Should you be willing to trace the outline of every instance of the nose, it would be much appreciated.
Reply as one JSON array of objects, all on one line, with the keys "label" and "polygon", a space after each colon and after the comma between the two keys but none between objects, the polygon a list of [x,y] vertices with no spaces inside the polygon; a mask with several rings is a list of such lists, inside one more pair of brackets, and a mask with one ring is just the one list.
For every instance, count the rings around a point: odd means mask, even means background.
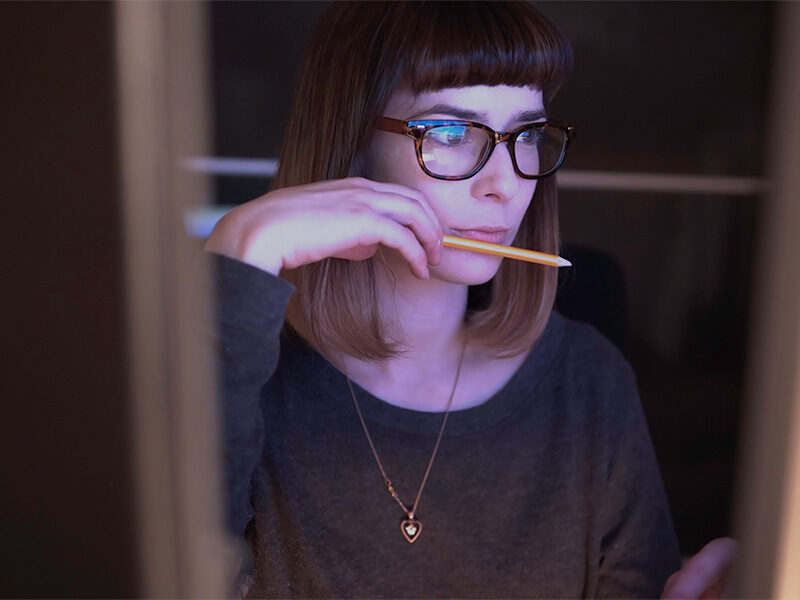
[{"label": "nose", "polygon": [[512,199],[518,192],[520,188],[520,179],[515,171],[507,141],[496,145],[488,160],[476,175],[475,180],[476,191],[480,196],[493,195],[502,200]]}]

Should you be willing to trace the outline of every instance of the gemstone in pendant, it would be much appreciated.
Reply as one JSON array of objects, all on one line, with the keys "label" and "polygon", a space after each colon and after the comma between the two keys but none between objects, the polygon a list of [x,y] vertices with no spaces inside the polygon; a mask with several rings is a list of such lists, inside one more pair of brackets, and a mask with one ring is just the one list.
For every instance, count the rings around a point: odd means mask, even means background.
[{"label": "gemstone in pendant", "polygon": [[413,543],[419,536],[421,532],[422,526],[421,522],[416,520],[407,520],[409,519],[401,521],[401,531],[406,540],[410,543]]}]

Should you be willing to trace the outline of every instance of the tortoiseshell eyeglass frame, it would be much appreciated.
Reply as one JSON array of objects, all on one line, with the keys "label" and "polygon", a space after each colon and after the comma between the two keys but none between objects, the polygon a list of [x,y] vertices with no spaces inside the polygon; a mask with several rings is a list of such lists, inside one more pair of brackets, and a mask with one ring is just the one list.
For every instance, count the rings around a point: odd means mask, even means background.
[{"label": "tortoiseshell eyeglass frame", "polygon": [[[384,116],[377,119],[375,126],[379,130],[406,135],[414,139],[417,160],[422,170],[428,175],[434,178],[444,180],[462,180],[470,178],[479,172],[486,163],[499,143],[515,140],[517,135],[531,128],[553,127],[565,132],[564,145],[559,158],[555,166],[547,172],[536,175],[528,175],[521,172],[517,163],[515,152],[515,144],[509,142],[508,146],[515,172],[524,179],[541,179],[549,176],[556,172],[563,162],[570,142],[575,135],[574,127],[568,123],[552,119],[526,124],[510,132],[497,132],[482,123],[462,120],[423,119],[411,121],[405,121]],[[425,166],[422,155],[422,141],[425,132],[433,128],[448,125],[468,125],[485,130],[489,135],[490,143],[488,149],[479,164],[467,174],[458,176],[446,176],[433,173]]]}]

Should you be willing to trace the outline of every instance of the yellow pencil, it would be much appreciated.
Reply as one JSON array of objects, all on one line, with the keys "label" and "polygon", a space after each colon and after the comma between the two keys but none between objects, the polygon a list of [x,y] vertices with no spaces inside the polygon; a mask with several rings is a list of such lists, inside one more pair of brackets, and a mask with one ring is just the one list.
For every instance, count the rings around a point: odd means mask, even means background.
[{"label": "yellow pencil", "polygon": [[560,267],[571,266],[571,262],[559,256],[497,244],[476,240],[463,238],[449,235],[443,235],[443,246],[468,250],[510,258],[532,262],[549,266]]}]

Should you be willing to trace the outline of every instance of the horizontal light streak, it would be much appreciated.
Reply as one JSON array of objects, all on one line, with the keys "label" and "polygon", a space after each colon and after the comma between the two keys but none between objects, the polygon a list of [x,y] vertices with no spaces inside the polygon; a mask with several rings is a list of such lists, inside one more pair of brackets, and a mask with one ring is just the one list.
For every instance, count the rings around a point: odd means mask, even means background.
[{"label": "horizontal light streak", "polygon": [[[648,173],[569,170],[564,168],[557,175],[559,188],[566,190],[597,190],[666,193],[680,193],[706,195],[758,195],[768,191],[767,181],[752,177]],[[257,177],[266,178],[273,177],[277,171],[279,159],[258,159],[227,157],[191,157],[181,160],[181,166],[188,170],[219,176]]]}]

